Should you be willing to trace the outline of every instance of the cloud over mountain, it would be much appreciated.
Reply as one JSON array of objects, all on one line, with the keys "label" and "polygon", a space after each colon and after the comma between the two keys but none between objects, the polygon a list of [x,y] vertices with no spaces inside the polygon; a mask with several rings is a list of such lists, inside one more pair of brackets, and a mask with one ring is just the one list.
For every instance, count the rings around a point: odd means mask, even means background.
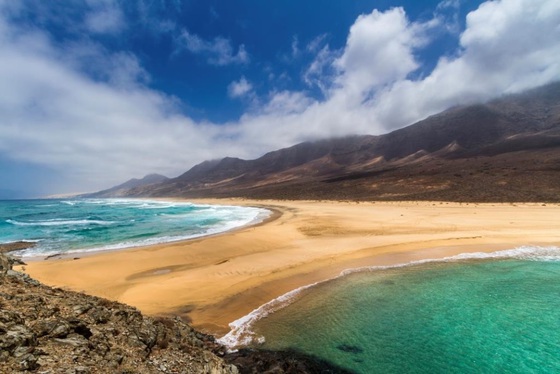
[{"label": "cloud over mountain", "polygon": [[[268,151],[306,140],[360,133],[378,134],[401,127],[457,104],[471,103],[545,84],[560,77],[560,4],[553,0],[502,0],[485,2],[463,18],[464,29],[457,30],[456,12],[445,17],[436,8],[432,17],[410,20],[405,6],[359,14],[348,31],[344,45],[337,47],[322,33],[318,34],[314,47],[305,49],[314,58],[299,69],[301,86],[283,88],[267,86],[248,77],[250,69],[268,69],[249,44],[234,42],[227,34],[210,37],[187,31],[188,25],[177,26],[170,21],[156,35],[171,33],[183,52],[202,57],[202,62],[219,70],[233,65],[237,69],[220,91],[234,99],[249,93],[256,96],[239,116],[220,123],[194,117],[188,104],[171,92],[157,87],[158,73],[150,68],[133,49],[119,48],[119,43],[89,38],[88,33],[111,35],[130,28],[132,20],[118,2],[92,2],[84,16],[83,27],[75,26],[72,42],[59,37],[55,28],[47,26],[55,12],[41,11],[42,21],[29,22],[24,7],[8,1],[0,1],[0,113],[0,163],[17,162],[39,165],[57,170],[64,182],[59,189],[100,188],[133,176],[155,171],[172,176],[201,161],[228,155],[252,158]],[[421,56],[442,32],[456,38],[457,47],[440,54],[433,68],[428,68]],[[288,54],[292,53],[294,39],[304,45],[305,41],[291,37],[285,42]],[[162,21],[143,19],[143,24],[162,25]],[[439,8],[454,8],[447,0]]]}]

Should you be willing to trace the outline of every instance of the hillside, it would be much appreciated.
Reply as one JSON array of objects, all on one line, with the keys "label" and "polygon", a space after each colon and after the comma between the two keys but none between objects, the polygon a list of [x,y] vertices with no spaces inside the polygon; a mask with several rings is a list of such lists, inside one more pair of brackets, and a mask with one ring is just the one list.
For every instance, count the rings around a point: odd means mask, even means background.
[{"label": "hillside", "polygon": [[122,197],[127,196],[128,191],[132,189],[139,188],[143,188],[155,184],[164,183],[170,179],[160,174],[150,174],[140,179],[134,178],[127,181],[121,184],[108,189],[93,193],[81,195],[83,197],[94,197],[98,198],[109,197]]},{"label": "hillside", "polygon": [[185,321],[179,318],[145,316],[135,308],[116,302],[44,285],[22,273],[12,270],[11,265],[14,260],[2,252],[7,248],[0,247],[0,373],[40,372],[45,373],[141,373],[203,373],[226,374],[271,372],[278,373],[348,373],[346,371],[315,358],[294,352],[276,352],[244,349],[230,354],[211,336],[196,331]]},{"label": "hillside", "polygon": [[357,136],[308,142],[268,153],[254,161],[231,158],[203,162],[178,177],[154,184],[133,187],[127,190],[120,189],[120,196],[242,197],[261,198],[311,199],[492,201],[560,201],[560,99],[560,83],[554,83],[525,93],[503,97],[484,104],[455,107],[409,126],[381,136]]}]

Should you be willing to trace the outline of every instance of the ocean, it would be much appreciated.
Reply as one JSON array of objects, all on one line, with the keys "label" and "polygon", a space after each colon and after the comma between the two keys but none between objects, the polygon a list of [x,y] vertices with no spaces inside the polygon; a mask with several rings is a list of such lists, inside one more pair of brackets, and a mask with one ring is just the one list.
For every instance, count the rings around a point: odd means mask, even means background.
[{"label": "ocean", "polygon": [[[348,270],[335,279],[303,287],[273,300],[232,324],[232,332],[218,340],[231,347],[248,346],[274,350],[293,349],[322,359],[348,370],[358,373],[543,373],[560,372],[560,247],[522,247],[493,253],[470,253],[437,260],[426,260],[389,267],[375,267]],[[127,199],[63,199],[47,200],[0,201],[0,243],[28,241],[35,245],[18,254],[24,257],[116,249],[175,241],[218,233],[265,219],[270,213],[266,209]]]},{"label": "ocean", "polygon": [[233,347],[240,343],[266,349],[279,350],[292,349],[321,358],[355,373],[547,373],[560,372],[560,248],[523,247],[500,252],[466,254],[440,260],[423,261],[391,267],[378,267],[349,271],[335,279],[296,290],[265,305],[232,324],[233,331],[220,340]]},{"label": "ocean", "polygon": [[214,234],[264,220],[271,213],[267,210],[258,208],[231,206],[220,206],[173,202],[129,199],[65,199],[49,200],[14,200],[0,201],[0,243],[27,241],[33,243],[32,247],[16,253],[23,257],[48,256],[57,254],[76,253],[91,251],[111,250],[176,241]]}]

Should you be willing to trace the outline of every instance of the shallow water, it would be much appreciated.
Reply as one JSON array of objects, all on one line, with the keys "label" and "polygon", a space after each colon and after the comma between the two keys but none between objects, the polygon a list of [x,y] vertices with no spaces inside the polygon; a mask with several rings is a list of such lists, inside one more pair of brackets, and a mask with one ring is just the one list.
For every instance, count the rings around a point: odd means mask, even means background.
[{"label": "shallow water", "polygon": [[256,208],[229,206],[198,205],[187,203],[123,199],[67,199],[65,200],[36,200],[0,201],[0,243],[19,241],[30,241],[36,243],[33,248],[20,252],[24,256],[45,256],[60,253],[115,249],[174,241],[218,233],[264,219],[268,215],[268,211]]},{"label": "shallow water", "polygon": [[543,373],[560,372],[560,249],[552,248],[545,251],[547,255],[505,258],[435,262],[403,267],[354,273],[302,291],[289,306],[279,310],[256,322],[252,329],[258,335],[264,336],[265,342],[260,347],[271,349],[293,348],[322,358],[359,373],[463,373],[467,372],[486,373],[506,372],[511,373]]}]

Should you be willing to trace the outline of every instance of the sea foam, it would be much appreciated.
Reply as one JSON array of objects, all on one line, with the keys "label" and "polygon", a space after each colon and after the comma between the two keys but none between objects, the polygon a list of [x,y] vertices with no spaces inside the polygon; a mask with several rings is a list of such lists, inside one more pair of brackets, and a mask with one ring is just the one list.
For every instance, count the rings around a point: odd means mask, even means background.
[{"label": "sea foam", "polygon": [[232,206],[216,206],[186,202],[176,202],[129,199],[69,199],[63,200],[10,201],[0,204],[0,216],[8,218],[0,221],[0,243],[28,240],[34,240],[39,244],[16,253],[22,257],[40,257],[59,254],[114,250],[192,239],[224,232],[262,221],[272,214],[268,210],[260,208]]},{"label": "sea foam", "polygon": [[348,269],[343,271],[336,277],[304,286],[298,288],[276,298],[254,310],[247,315],[229,324],[231,331],[227,334],[216,340],[220,343],[232,350],[255,343],[264,343],[265,338],[256,334],[253,329],[256,322],[281,309],[292,303],[302,292],[306,290],[327,282],[344,277],[353,273],[384,270],[408,267],[431,263],[440,263],[470,260],[513,259],[532,261],[560,261],[560,247],[552,246],[545,247],[537,246],[523,246],[512,249],[490,252],[480,252],[464,253],[452,256],[436,259],[428,259],[413,261],[406,263],[384,266],[372,266]]},{"label": "sea foam", "polygon": [[114,224],[114,221],[94,220],[85,219],[79,220],[56,219],[40,221],[31,221],[23,222],[9,219],[5,222],[15,225],[20,226],[60,226],[83,225],[107,225]]}]

